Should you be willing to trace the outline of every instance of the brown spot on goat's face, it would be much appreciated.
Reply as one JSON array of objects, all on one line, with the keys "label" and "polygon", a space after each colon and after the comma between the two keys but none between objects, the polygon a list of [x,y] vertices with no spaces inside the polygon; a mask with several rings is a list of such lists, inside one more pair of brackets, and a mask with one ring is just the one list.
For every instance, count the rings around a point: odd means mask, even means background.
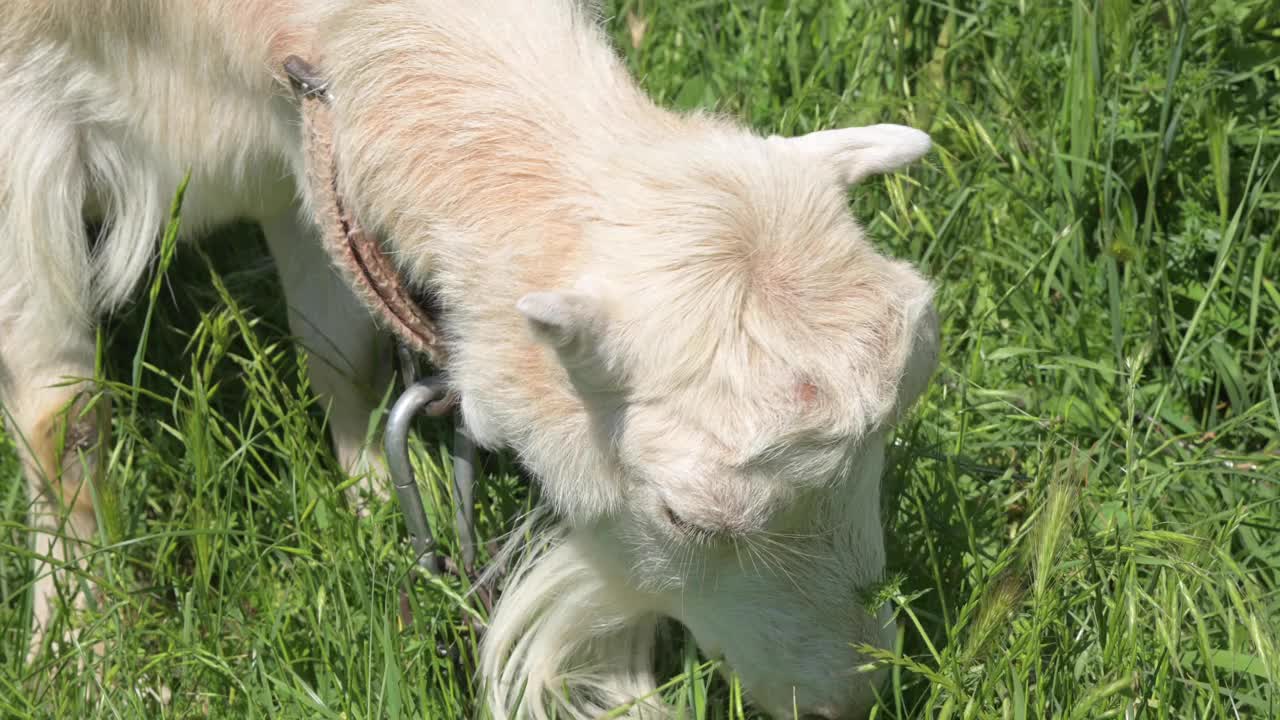
[{"label": "brown spot on goat's face", "polygon": [[819,391],[817,386],[811,382],[801,382],[796,387],[796,398],[803,410],[807,410],[813,407],[817,404],[819,397]]}]

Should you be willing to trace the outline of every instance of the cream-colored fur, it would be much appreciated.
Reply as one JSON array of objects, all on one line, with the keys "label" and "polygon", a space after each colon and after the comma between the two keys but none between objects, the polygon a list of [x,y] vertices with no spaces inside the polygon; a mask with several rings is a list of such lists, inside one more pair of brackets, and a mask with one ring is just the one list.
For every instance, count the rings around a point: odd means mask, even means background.
[{"label": "cream-colored fur", "polygon": [[[301,165],[295,104],[279,76],[280,61],[291,51],[313,60],[330,78],[342,191],[364,225],[380,233],[409,278],[436,291],[447,311],[451,381],[462,396],[464,421],[481,445],[512,448],[538,477],[556,521],[526,554],[497,607],[482,649],[480,680],[496,718],[586,717],[655,689],[651,653],[657,620],[667,615],[688,625],[706,654],[722,656],[758,704],[774,713],[846,718],[865,709],[876,677],[856,674],[855,642],[885,643],[893,627],[858,607],[858,591],[879,578],[884,561],[878,506],[884,432],[922,391],[936,362],[937,334],[931,287],[915,270],[875,253],[847,209],[846,186],[911,163],[930,149],[927,135],[892,124],[826,131],[798,138],[762,137],[723,119],[662,111],[641,94],[607,44],[589,8],[571,0],[339,0],[53,1],[0,5],[0,210],[0,397],[27,450],[39,550],[73,551],[46,527],[67,516],[80,540],[93,540],[92,503],[60,501],[93,484],[61,468],[51,417],[77,390],[48,387],[62,376],[91,375],[93,318],[125,300],[152,256],[169,194],[187,167],[193,170],[185,227],[198,229],[242,216],[262,222],[282,275],[295,331],[312,353],[316,387],[333,400],[333,436],[342,461],[355,468],[378,463],[359,447],[378,381],[377,333],[324,258],[293,178]],[[36,590],[38,628],[48,623],[55,575],[43,566]],[[85,215],[98,215],[108,229],[91,253],[81,229]],[[635,706],[635,715],[662,715],[653,697]]]}]

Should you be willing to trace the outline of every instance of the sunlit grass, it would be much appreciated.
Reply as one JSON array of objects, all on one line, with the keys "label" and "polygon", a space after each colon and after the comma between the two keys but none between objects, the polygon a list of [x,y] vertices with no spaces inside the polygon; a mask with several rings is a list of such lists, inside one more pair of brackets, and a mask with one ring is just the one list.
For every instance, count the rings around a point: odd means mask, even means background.
[{"label": "sunlit grass", "polygon": [[[1270,2],[854,2],[847,0],[723,2],[611,1],[610,28],[644,86],[666,105],[728,112],[767,132],[796,133],[848,124],[899,122],[929,130],[937,148],[924,165],[855,189],[851,204],[881,248],[918,263],[938,282],[945,351],[934,387],[897,434],[885,483],[891,575],[877,593],[899,611],[899,648],[878,658],[892,669],[876,718],[1280,717],[1280,598],[1280,252],[1280,93],[1280,19]],[[11,444],[0,455],[0,717],[456,718],[474,712],[474,646],[457,584],[413,585],[398,509],[392,504],[356,520],[285,322],[280,293],[256,229],[240,226],[198,249],[182,246],[148,292],[103,331],[105,385],[116,409],[111,472],[91,574],[104,590],[101,605],[84,622],[83,641],[106,640],[110,652],[82,671],[75,647],[35,668],[24,666],[30,585],[25,493]],[[664,643],[665,694],[688,718],[752,717],[737,683],[718,678],[675,627]],[[528,494],[507,457],[489,457],[482,471],[480,532],[494,538],[529,506]],[[448,517],[446,425],[424,420],[418,457],[440,517]],[[166,705],[151,692],[163,685],[173,694]]]}]

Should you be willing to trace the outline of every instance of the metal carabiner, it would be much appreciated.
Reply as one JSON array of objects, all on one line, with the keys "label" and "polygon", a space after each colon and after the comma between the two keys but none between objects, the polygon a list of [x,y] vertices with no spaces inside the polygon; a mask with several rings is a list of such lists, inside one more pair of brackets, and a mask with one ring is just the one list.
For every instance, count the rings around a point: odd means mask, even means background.
[{"label": "metal carabiner", "polygon": [[[406,389],[390,410],[385,433],[385,451],[391,476],[419,566],[431,574],[440,575],[445,563],[435,555],[436,544],[410,459],[408,442],[414,419],[421,413],[439,415],[448,411],[450,406],[441,404],[449,396],[449,388],[442,378],[434,376],[416,380],[416,365],[411,354],[402,348],[400,358]],[[465,573],[474,570],[475,556],[474,515],[474,480],[475,446],[463,427],[458,422],[455,427],[452,452],[455,521]]]}]

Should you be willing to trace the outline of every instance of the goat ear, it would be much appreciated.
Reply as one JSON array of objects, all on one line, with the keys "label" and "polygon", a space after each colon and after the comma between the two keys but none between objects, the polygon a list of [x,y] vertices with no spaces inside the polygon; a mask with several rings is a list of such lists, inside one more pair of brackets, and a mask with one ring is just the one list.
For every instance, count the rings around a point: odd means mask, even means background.
[{"label": "goat ear", "polygon": [[600,315],[596,298],[585,293],[568,291],[540,291],[524,295],[517,303],[516,308],[528,321],[536,337],[541,341],[558,349],[586,340],[593,334],[595,326],[599,323]]},{"label": "goat ear", "polygon": [[903,263],[897,263],[897,279],[889,293],[900,311],[884,314],[883,324],[875,334],[879,338],[881,350],[875,357],[872,376],[879,375],[883,387],[895,387],[893,402],[876,410],[874,420],[875,425],[897,422],[925,391],[938,366],[940,340],[939,317],[934,299],[934,286],[916,270]]},{"label": "goat ear", "polygon": [[516,308],[526,319],[535,338],[555,350],[561,362],[578,388],[599,390],[609,385],[606,365],[600,351],[605,319],[601,300],[593,294],[577,291],[554,290],[534,292],[525,295],[516,303]]},{"label": "goat ear", "polygon": [[792,138],[770,137],[771,141],[782,143],[793,151],[832,166],[846,186],[853,185],[872,175],[890,172],[901,168],[919,159],[931,149],[932,143],[929,135],[923,131],[896,124],[879,124],[869,126],[820,131]]}]

